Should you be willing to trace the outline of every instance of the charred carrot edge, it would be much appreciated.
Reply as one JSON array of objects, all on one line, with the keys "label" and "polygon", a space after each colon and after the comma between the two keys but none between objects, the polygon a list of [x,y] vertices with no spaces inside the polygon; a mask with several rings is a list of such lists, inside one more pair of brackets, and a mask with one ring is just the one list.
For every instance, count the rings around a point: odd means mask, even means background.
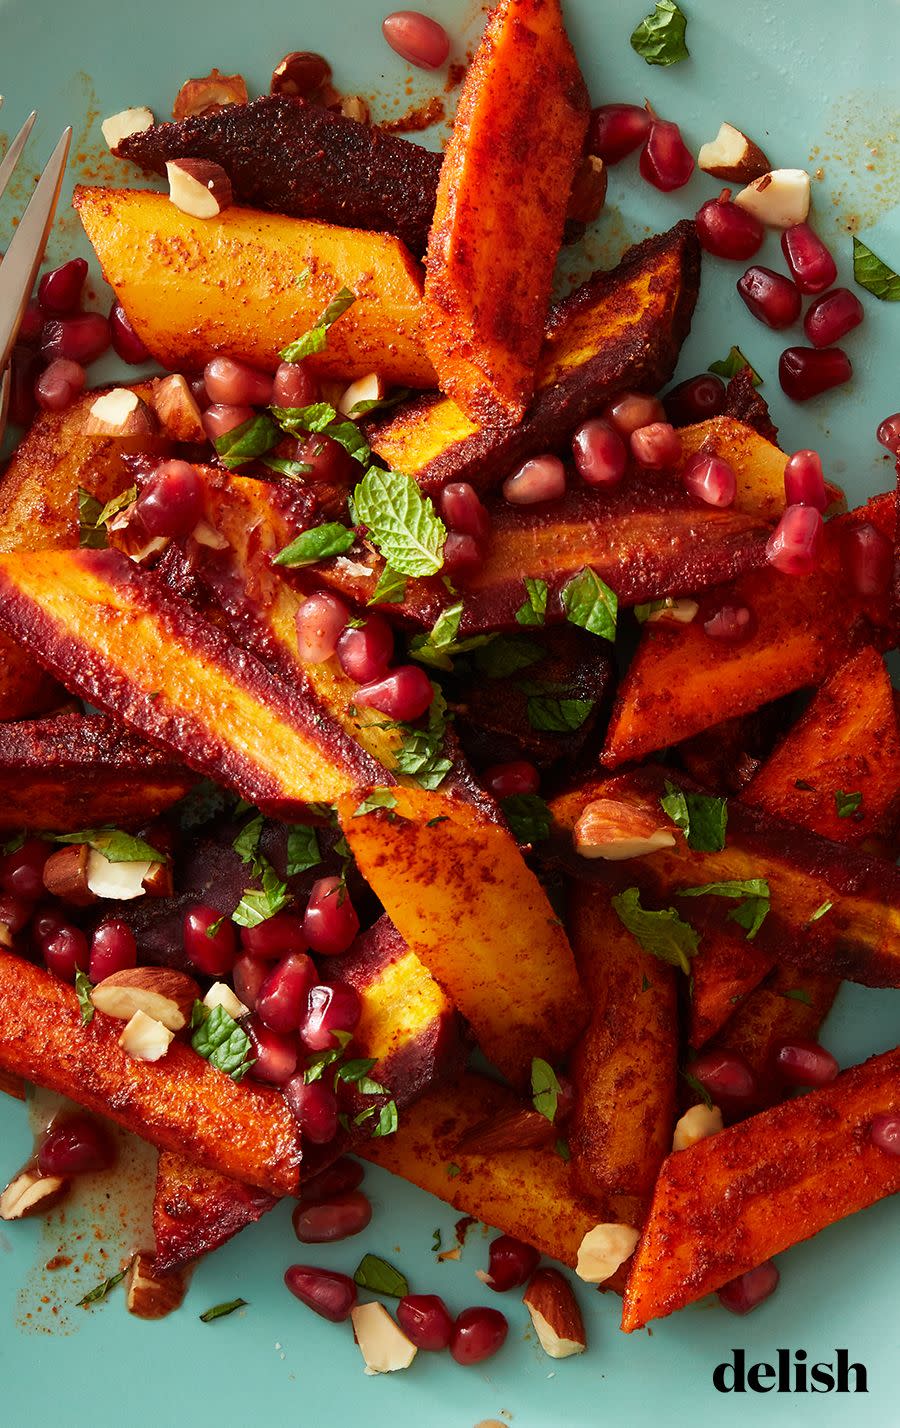
[{"label": "charred carrot edge", "polygon": [[0,1068],[68,1096],[88,1109],[107,1116],[158,1147],[182,1154],[202,1165],[275,1194],[292,1194],[298,1189],[300,1173],[300,1139],[296,1122],[278,1092],[236,1081],[215,1069],[188,1047],[174,1041],[162,1060],[153,1064],[131,1058],[117,1045],[123,1024],[97,1013],[85,1027],[75,991],[50,973],[15,956],[0,952]]},{"label": "charred carrot edge", "polygon": [[659,1176],[648,1220],[635,1254],[625,1295],[622,1328],[627,1333],[685,1306],[822,1229],[900,1190],[900,1160],[879,1149],[870,1138],[870,1126],[876,1115],[900,1113],[900,1047],[844,1072],[833,1084],[766,1111],[668,1157]]},{"label": "charred carrot edge", "polygon": [[157,579],[116,550],[81,550],[0,557],[0,621],[71,689],[162,746],[177,750],[187,764],[234,788],[257,806],[283,818],[309,801],[332,801],[361,776],[371,778],[376,766],[335,726],[323,726],[322,712],[269,673],[255,658],[240,650],[176,598]]},{"label": "charred carrot edge", "polygon": [[677,1017],[675,971],[638,947],[609,904],[612,888],[574,884],[571,891],[569,925],[573,949],[591,1007],[591,1022],[573,1053],[569,1070],[575,1087],[575,1103],[567,1128],[575,1179],[587,1193],[649,1195],[671,1143],[674,1118],[677,1047]]},{"label": "charred carrot edge", "polygon": [[[734,1014],[736,1007],[762,983],[775,965],[776,955],[772,948],[763,948],[747,941],[744,933],[736,924],[726,921],[722,906],[700,906],[698,901],[682,912],[700,934],[700,948],[691,965],[692,980],[687,1020],[688,1044],[695,1049],[700,1048],[722,1028]],[[710,905],[719,901],[710,899]]]},{"label": "charred carrot edge", "polygon": [[253,1189],[216,1171],[201,1167],[179,1153],[163,1150],[159,1158],[153,1205],[153,1228],[156,1246],[155,1264],[160,1273],[170,1271],[220,1247],[248,1225],[254,1223],[277,1204],[277,1198],[263,1191]]}]

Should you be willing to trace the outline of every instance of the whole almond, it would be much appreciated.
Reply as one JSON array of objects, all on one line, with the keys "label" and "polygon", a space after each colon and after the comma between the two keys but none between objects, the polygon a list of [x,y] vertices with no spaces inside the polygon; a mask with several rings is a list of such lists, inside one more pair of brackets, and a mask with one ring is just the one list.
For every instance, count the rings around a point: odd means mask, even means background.
[{"label": "whole almond", "polygon": [[457,1153],[486,1155],[498,1152],[537,1148],[551,1144],[558,1138],[559,1132],[548,1118],[533,1108],[522,1107],[501,1112],[478,1123],[465,1132],[455,1147]]},{"label": "whole almond", "polygon": [[129,1021],[139,1010],[174,1033],[180,1031],[189,1023],[195,1001],[200,998],[200,988],[193,978],[183,972],[167,968],[144,966],[115,972],[96,985],[91,992],[91,999],[97,1011],[123,1021]]},{"label": "whole almond", "polygon": [[586,1347],[586,1337],[582,1316],[573,1290],[567,1279],[557,1269],[542,1267],[534,1273],[523,1296],[523,1301],[529,1310],[534,1328],[543,1349],[552,1358],[559,1359],[582,1353]]},{"label": "whole almond", "polygon": [[130,1268],[127,1283],[127,1306],[128,1312],[142,1319],[155,1320],[165,1317],[181,1305],[186,1291],[186,1279],[184,1271],[178,1270],[156,1273],[153,1256],[147,1252],[140,1252],[135,1255]]},{"label": "whole almond", "polygon": [[51,854],[44,865],[43,876],[44,886],[50,894],[76,906],[86,906],[96,901],[96,896],[88,885],[90,850],[88,844],[73,844],[61,848]]}]

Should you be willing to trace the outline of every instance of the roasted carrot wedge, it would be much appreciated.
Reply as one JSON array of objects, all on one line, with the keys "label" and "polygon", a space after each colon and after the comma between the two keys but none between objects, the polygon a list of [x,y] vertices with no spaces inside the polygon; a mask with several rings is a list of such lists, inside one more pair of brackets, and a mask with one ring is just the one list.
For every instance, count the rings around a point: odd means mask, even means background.
[{"label": "roasted carrot wedge", "polygon": [[426,348],[439,377],[438,385],[470,416],[485,422],[520,421],[531,398],[557,254],[561,244],[569,193],[588,124],[589,98],[564,26],[559,0],[501,0],[492,13],[461,90],[452,134],[441,170],[426,259],[424,336]]},{"label": "roasted carrot wedge", "polygon": [[883,1151],[871,1141],[870,1128],[876,1115],[900,1113],[900,1052],[900,1048],[844,1072],[832,1085],[768,1110],[669,1157],[663,1167],[626,1289],[622,1325],[627,1333],[685,1306],[822,1229],[900,1190],[900,1159]]},{"label": "roasted carrot wedge", "polygon": [[152,1063],[131,1058],[117,1045],[123,1024],[97,1012],[85,1027],[75,990],[54,975],[17,957],[0,952],[0,1019],[4,1028],[0,1046],[0,1068],[65,1095],[89,1109],[106,1116],[159,1147],[186,1155],[199,1164],[274,1194],[295,1194],[300,1178],[300,1139],[296,1123],[280,1094],[245,1081],[237,1083],[186,1046],[174,1041],[161,1061]]},{"label": "roasted carrot wedge", "polygon": [[761,984],[775,965],[776,953],[771,947],[764,949],[747,940],[736,924],[726,921],[721,908],[710,906],[697,911],[693,906],[687,916],[700,934],[700,949],[690,968],[692,975],[687,1022],[688,1043],[694,1049],[700,1048],[725,1026],[741,1002]]},{"label": "roasted carrot wedge", "polygon": [[220,1247],[248,1225],[256,1222],[278,1202],[276,1197],[209,1169],[199,1166],[181,1154],[164,1150],[160,1152],[153,1204],[153,1228],[156,1246],[155,1265],[160,1272],[171,1271]]}]

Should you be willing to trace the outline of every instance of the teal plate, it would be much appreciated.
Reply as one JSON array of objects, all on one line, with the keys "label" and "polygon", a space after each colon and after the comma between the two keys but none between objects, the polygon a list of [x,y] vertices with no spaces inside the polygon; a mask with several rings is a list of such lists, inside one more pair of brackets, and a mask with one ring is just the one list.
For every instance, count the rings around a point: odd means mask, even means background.
[{"label": "teal plate", "polygon": [[[364,1249],[385,1255],[403,1269],[416,1289],[441,1292],[455,1308],[492,1299],[473,1274],[486,1263],[486,1239],[474,1231],[459,1262],[436,1262],[432,1247],[435,1227],[451,1243],[454,1212],[386,1174],[368,1171],[366,1183],[377,1209],[372,1227],[356,1241],[298,1252],[284,1206],[198,1267],[183,1310],[155,1325],[128,1318],[120,1290],[90,1311],[72,1303],[106,1273],[132,1232],[97,1182],[80,1210],[0,1231],[0,1417],[5,1421],[154,1428],[173,1422],[203,1428],[258,1421],[392,1428],[399,1421],[439,1428],[469,1428],[486,1418],[528,1428],[607,1423],[695,1428],[697,1423],[896,1426],[899,1385],[896,1299],[898,1202],[882,1204],[782,1256],[780,1292],[746,1321],[701,1304],[629,1338],[617,1331],[618,1302],[582,1287],[591,1351],[580,1358],[554,1364],[537,1348],[517,1294],[500,1301],[512,1324],[504,1353],[480,1368],[460,1370],[446,1356],[419,1355],[410,1373],[368,1379],[348,1329],[329,1325],[297,1305],[280,1283],[283,1268],[298,1257],[352,1271]],[[690,61],[669,69],[648,68],[627,44],[630,31],[648,7],[640,0],[567,0],[571,33],[595,99],[651,101],[659,112],[680,122],[693,152],[726,119],[754,135],[777,165],[808,167],[814,177],[815,223],[838,257],[841,281],[851,282],[850,233],[855,231],[900,269],[900,108],[896,83],[897,8],[893,0],[868,0],[850,13],[842,0],[787,6],[775,0],[688,0]],[[272,65],[289,49],[309,48],[329,55],[341,90],[372,95],[375,117],[390,116],[443,87],[443,76],[412,75],[380,38],[383,5],[371,0],[335,0],[329,5],[273,0],[215,8],[206,1],[0,0],[0,123],[13,132],[32,106],[41,112],[29,156],[42,162],[65,122],[76,126],[72,177],[127,183],[123,169],[103,156],[98,118],[140,102],[165,115],[180,81],[212,67],[245,73],[252,91],[265,92]],[[787,448],[816,447],[854,502],[892,485],[892,466],[873,438],[878,419],[900,406],[896,380],[900,310],[862,294],[867,321],[847,342],[856,372],[851,386],[805,407],[794,407],[780,394],[775,373],[783,339],[750,320],[732,291],[740,267],[707,261],[698,313],[681,361],[681,377],[703,369],[738,342],[758,368]],[[578,258],[565,255],[561,284],[577,269],[611,265],[628,242],[694,211],[718,186],[701,174],[676,195],[662,196],[641,183],[631,159],[611,173],[609,205]],[[723,1399],[713,1386],[712,1371],[739,1346],[751,1361],[772,1361],[778,1348],[807,1349],[810,1361],[831,1360],[840,1347],[869,1369],[866,1397],[732,1394]],[[842,994],[824,1037],[845,1066],[897,1044],[899,995],[853,988]],[[424,7],[447,24],[461,59],[483,20],[474,0],[429,0]],[[30,1134],[24,1108],[0,1096],[2,1167],[10,1173],[30,1150]],[[31,184],[27,174],[0,211],[0,248]],[[64,209],[50,256],[57,261],[77,243],[77,224]],[[210,1325],[199,1323],[200,1311],[239,1295],[250,1307]],[[769,237],[760,260],[780,267],[777,239]],[[60,1254],[75,1263],[47,1270]]]}]

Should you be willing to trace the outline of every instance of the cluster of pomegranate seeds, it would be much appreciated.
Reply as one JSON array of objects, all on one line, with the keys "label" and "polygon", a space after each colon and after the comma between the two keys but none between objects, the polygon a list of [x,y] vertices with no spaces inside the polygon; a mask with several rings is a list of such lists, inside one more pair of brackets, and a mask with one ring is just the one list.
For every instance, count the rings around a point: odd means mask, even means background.
[{"label": "cluster of pomegranate seeds", "polygon": [[640,147],[639,171],[644,179],[658,189],[665,192],[676,190],[688,182],[695,167],[694,159],[684,142],[677,124],[659,118],[650,108],[614,102],[593,109],[588,133],[587,150],[609,164],[616,164]]},{"label": "cluster of pomegranate seeds", "polygon": [[742,1056],[733,1051],[711,1049],[700,1053],[689,1065],[690,1075],[701,1084],[716,1105],[726,1112],[746,1110],[755,1100],[758,1094],[756,1079],[751,1068]]},{"label": "cluster of pomegranate seeds", "polygon": [[813,507],[802,505],[789,505],[766,544],[766,562],[784,574],[801,577],[810,573],[819,565],[823,524],[821,513]]},{"label": "cluster of pomegranate seeds", "polygon": [[444,568],[452,579],[465,580],[481,568],[484,558],[484,549],[490,534],[491,524],[490,516],[473,486],[466,482],[450,482],[442,489],[439,502],[441,515],[448,529],[444,550]]},{"label": "cluster of pomegranate seeds", "polygon": [[566,474],[562,461],[555,455],[545,454],[530,459],[504,481],[502,489],[505,499],[513,505],[531,505],[562,498],[566,489]]},{"label": "cluster of pomegranate seeds", "polygon": [[797,1041],[780,1044],[773,1053],[774,1068],[779,1076],[790,1085],[804,1087],[821,1087],[829,1084],[837,1078],[840,1068],[834,1056],[818,1043],[810,1040],[798,1039]]},{"label": "cluster of pomegranate seeds", "polygon": [[778,1269],[772,1261],[766,1261],[760,1265],[721,1287],[718,1292],[718,1298],[723,1307],[735,1314],[744,1315],[750,1312],[771,1296],[777,1289],[780,1277]]},{"label": "cluster of pomegranate seeds", "polygon": [[144,528],[149,536],[176,539],[190,534],[202,516],[204,505],[203,485],[194,467],[188,462],[174,459],[162,462],[143,487],[137,502],[137,513]]},{"label": "cluster of pomegranate seeds", "polygon": [[710,199],[702,205],[695,217],[697,236],[702,247],[715,256],[734,261],[745,261],[755,255],[762,244],[764,236],[764,228],[755,216],[731,201],[731,189],[724,189],[718,199]]},{"label": "cluster of pomegranate seeds", "polygon": [[101,1171],[109,1168],[116,1160],[116,1148],[108,1132],[100,1122],[84,1113],[77,1112],[57,1117],[43,1135],[37,1147],[37,1164],[42,1174],[49,1176],[67,1176]]},{"label": "cluster of pomegranate seeds", "polygon": [[382,23],[384,37],[392,49],[412,65],[428,70],[438,69],[447,61],[450,48],[449,35],[442,25],[430,17],[415,11],[398,11],[387,16]]}]

